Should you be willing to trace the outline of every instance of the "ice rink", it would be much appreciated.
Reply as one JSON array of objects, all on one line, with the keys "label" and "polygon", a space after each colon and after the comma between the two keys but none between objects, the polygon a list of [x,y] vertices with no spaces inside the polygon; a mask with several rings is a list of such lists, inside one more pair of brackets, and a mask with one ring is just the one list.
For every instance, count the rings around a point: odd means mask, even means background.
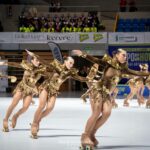
[{"label": "ice rink", "polygon": [[[37,139],[30,139],[30,127],[29,123],[32,122],[33,116],[36,109],[38,105],[38,100],[39,99],[35,98],[35,105],[31,105],[28,111],[19,118],[15,129],[11,129],[9,133],[5,133],[0,130],[0,150],[54,150],[78,150],[80,145],[80,136],[84,129],[85,124],[91,112],[89,103],[83,104],[82,100],[78,98],[58,98],[53,112],[46,118],[42,122],[40,127],[39,138]],[[99,141],[99,146],[95,149],[104,150],[108,150],[112,149],[121,150],[150,150],[150,109],[146,109],[144,106],[140,107],[137,104],[136,100],[131,101],[131,107],[127,108],[122,106],[124,100],[120,99],[117,99],[117,103],[119,104],[119,108],[113,110],[111,116],[107,122],[98,132],[96,136]],[[0,127],[2,130],[2,120],[7,108],[11,101],[11,97],[0,97]],[[14,112],[22,105],[22,100],[19,104]]]}]

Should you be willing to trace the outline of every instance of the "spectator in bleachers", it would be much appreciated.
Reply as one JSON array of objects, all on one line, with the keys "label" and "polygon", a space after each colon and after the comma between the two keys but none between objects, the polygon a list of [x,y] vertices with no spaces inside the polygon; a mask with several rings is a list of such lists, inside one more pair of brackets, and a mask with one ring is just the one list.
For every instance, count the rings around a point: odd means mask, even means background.
[{"label": "spectator in bleachers", "polygon": [[34,32],[35,31],[35,27],[30,23],[29,26],[29,30],[30,32]]},{"label": "spectator in bleachers", "polygon": [[129,0],[128,4],[129,6],[129,12],[133,12],[137,11],[136,2],[135,0]]},{"label": "spectator in bleachers", "polygon": [[21,26],[25,25],[26,21],[26,16],[23,14],[22,13],[19,17],[19,26]]},{"label": "spectator in bleachers", "polygon": [[98,31],[97,28],[93,22],[91,29],[90,27],[90,32],[97,32]]},{"label": "spectator in bleachers", "polygon": [[62,27],[62,23],[61,23],[59,18],[56,18],[56,20],[54,24],[55,30],[56,32],[60,32]]},{"label": "spectator in bleachers", "polygon": [[38,20],[34,20],[32,23],[35,29],[34,28],[34,32],[38,32],[40,29],[39,21]]},{"label": "spectator in bleachers", "polygon": [[19,27],[19,32],[25,32],[25,26],[23,25]]},{"label": "spectator in bleachers", "polygon": [[77,32],[82,32],[82,24],[83,23],[79,22],[77,24]]},{"label": "spectator in bleachers", "polygon": [[47,29],[45,25],[43,23],[42,26],[40,30],[40,32],[47,32]]},{"label": "spectator in bleachers", "polygon": [[87,24],[86,23],[84,29],[83,27],[83,32],[90,32],[90,26],[89,28]]},{"label": "spectator in bleachers", "polygon": [[67,23],[65,23],[61,30],[61,32],[70,32],[70,28],[69,28]]},{"label": "spectator in bleachers", "polygon": [[55,32],[55,30],[53,22],[48,22],[48,27],[47,32]]},{"label": "spectator in bleachers", "polygon": [[4,30],[3,26],[2,25],[1,20],[0,23],[0,32],[3,32]]},{"label": "spectator in bleachers", "polygon": [[[99,20],[97,16],[97,14],[90,14],[90,12],[86,18],[83,13],[81,16],[77,16],[77,14],[75,14],[72,16],[69,14],[65,16],[65,15],[58,16],[58,14],[56,14],[53,16],[48,15],[46,18],[44,15],[41,15],[41,17],[37,16],[36,12],[34,15],[30,13],[29,13],[25,15],[21,15],[19,18],[19,31],[22,32],[61,32],[97,32],[101,30],[99,29],[103,29]],[[30,28],[29,26],[30,24]],[[48,29],[49,27],[49,31]]]},{"label": "spectator in bleachers", "polygon": [[120,11],[122,12],[126,12],[127,1],[125,0],[120,0]]}]

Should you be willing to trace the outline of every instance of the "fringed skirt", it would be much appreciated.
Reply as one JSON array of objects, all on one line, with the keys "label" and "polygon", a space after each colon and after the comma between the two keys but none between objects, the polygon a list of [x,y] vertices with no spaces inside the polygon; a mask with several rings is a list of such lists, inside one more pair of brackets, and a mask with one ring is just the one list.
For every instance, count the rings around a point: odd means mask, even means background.
[{"label": "fringed skirt", "polygon": [[38,90],[36,86],[33,87],[29,86],[22,81],[20,81],[16,87],[13,92],[13,95],[17,93],[15,92],[19,92],[18,91],[22,93],[23,98],[30,95],[35,96],[33,95],[38,95]]}]

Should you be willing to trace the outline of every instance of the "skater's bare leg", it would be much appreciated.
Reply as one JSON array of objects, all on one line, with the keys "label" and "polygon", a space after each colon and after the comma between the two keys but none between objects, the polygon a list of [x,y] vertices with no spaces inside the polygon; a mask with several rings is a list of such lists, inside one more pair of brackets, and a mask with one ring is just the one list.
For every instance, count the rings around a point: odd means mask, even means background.
[{"label": "skater's bare leg", "polygon": [[108,100],[103,103],[102,114],[97,120],[94,129],[93,127],[93,131],[91,133],[91,138],[93,139],[95,147],[96,146],[98,145],[98,142],[96,138],[95,139],[95,135],[97,131],[107,120],[111,114],[112,107],[112,103]]},{"label": "skater's bare leg", "polygon": [[[142,85],[138,87],[140,88],[137,89],[137,101],[139,105],[140,106],[145,103],[143,95],[142,95],[144,90],[144,86]],[[141,93],[141,91],[142,91],[142,92]]]},{"label": "skater's bare leg", "polygon": [[47,103],[48,94],[46,90],[44,90],[40,93],[39,98],[39,105],[34,115],[33,123],[38,123],[39,117],[39,115],[40,117]]},{"label": "skater's bare leg", "polygon": [[56,100],[56,96],[54,96],[50,97],[50,99],[48,101],[46,108],[42,113],[40,116],[39,121],[37,122],[39,122],[50,113],[53,109],[55,105]]},{"label": "skater's bare leg", "polygon": [[34,117],[33,121],[31,125],[31,134],[34,136],[32,137],[37,137],[37,133],[39,129],[39,119],[42,113],[42,112],[44,109],[47,103],[48,94],[46,90],[42,90],[42,91],[39,96],[39,104],[37,109],[34,115]]},{"label": "skater's bare leg", "polygon": [[17,121],[18,117],[25,112],[26,112],[30,105],[32,100],[32,95],[28,96],[26,96],[23,100],[23,107],[20,109],[19,109],[17,113],[13,115],[12,120],[12,128],[15,128]]},{"label": "skater's bare leg", "polygon": [[13,99],[10,105],[7,110],[5,117],[3,121],[3,125],[4,131],[7,130],[5,131],[9,131],[8,126],[8,120],[12,112],[22,98],[22,93],[19,91],[17,91],[13,97]]},{"label": "skater's bare leg", "polygon": [[134,96],[135,95],[137,90],[136,89],[135,87],[131,86],[130,87],[130,92],[124,101],[124,104],[123,105],[128,107],[129,105],[129,100],[131,100]]},{"label": "skater's bare leg", "polygon": [[101,113],[102,109],[102,98],[100,93],[99,98],[97,101],[95,101],[93,108],[92,114],[88,120],[86,124],[85,130],[83,134],[82,133],[81,142],[83,144],[95,145],[94,144],[90,137],[91,137],[91,132],[92,132],[94,127],[95,127],[96,122],[98,118]]},{"label": "skater's bare leg", "polygon": [[119,88],[115,88],[115,90],[113,92],[112,102],[112,106],[113,108],[117,108],[118,106],[118,105],[115,100],[117,96],[119,90],[117,89]]}]

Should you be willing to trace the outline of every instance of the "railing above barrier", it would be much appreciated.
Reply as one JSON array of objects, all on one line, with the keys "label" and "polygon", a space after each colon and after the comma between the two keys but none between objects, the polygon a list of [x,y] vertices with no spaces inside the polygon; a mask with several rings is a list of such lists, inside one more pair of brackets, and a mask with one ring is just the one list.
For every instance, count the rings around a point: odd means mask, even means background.
[{"label": "railing above barrier", "polygon": [[0,35],[0,43],[47,43],[50,41],[57,43],[72,44],[70,43],[77,44],[90,44],[88,43],[95,44],[111,44],[109,45],[116,44],[129,44],[127,45],[136,44],[150,44],[150,32],[125,32],[127,33],[119,32],[79,32],[73,33],[75,32],[61,33],[50,33],[36,32],[38,33],[31,32],[27,33],[21,32],[1,32]]}]

